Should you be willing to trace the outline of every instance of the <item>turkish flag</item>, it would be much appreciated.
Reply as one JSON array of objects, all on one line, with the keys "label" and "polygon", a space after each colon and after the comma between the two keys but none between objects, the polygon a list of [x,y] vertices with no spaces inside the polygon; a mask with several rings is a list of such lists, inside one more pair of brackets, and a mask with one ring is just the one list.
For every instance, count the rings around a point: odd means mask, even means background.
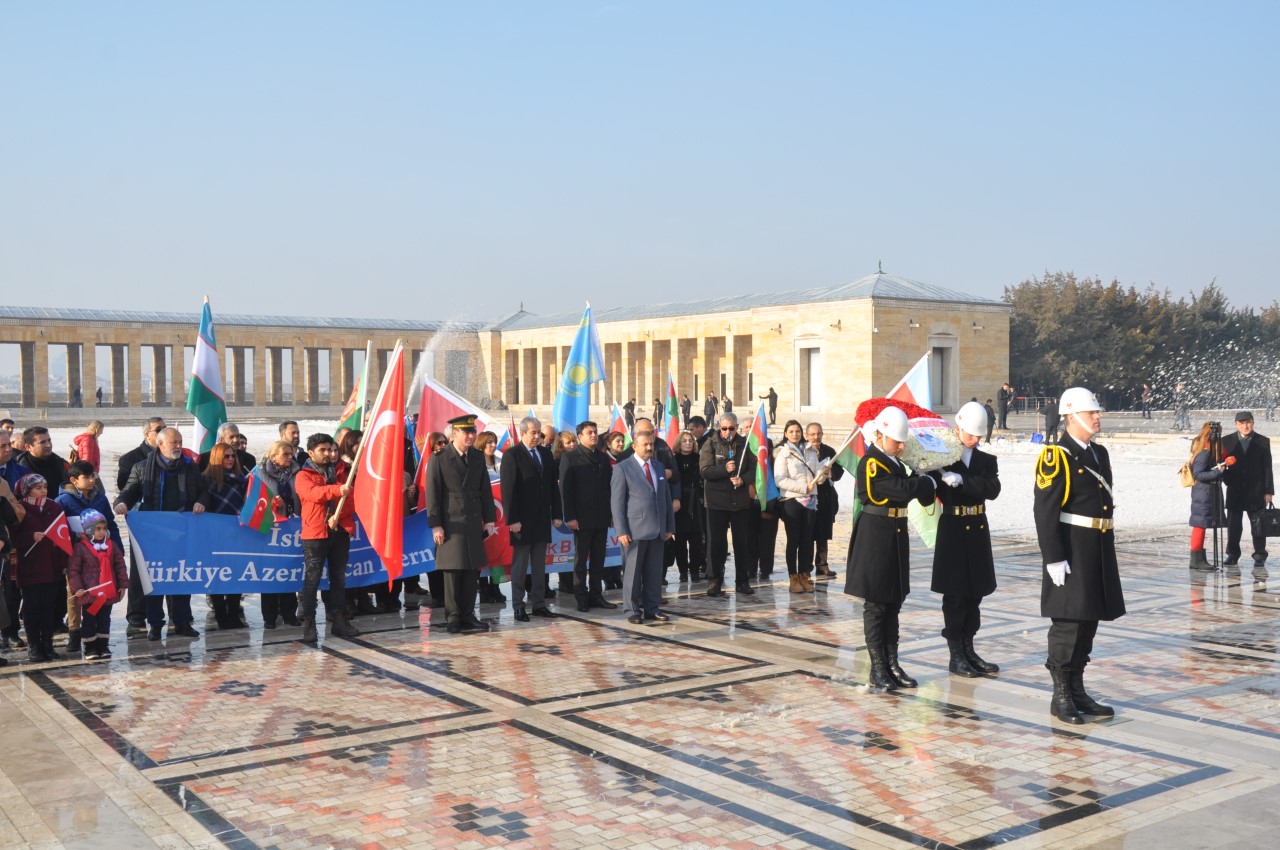
[{"label": "turkish flag", "polygon": [[491,483],[496,512],[495,533],[484,540],[486,559],[490,568],[490,576],[496,578],[500,575],[500,568],[510,566],[513,556],[513,551],[501,499],[501,487],[500,480],[492,479]]},{"label": "turkish flag", "polygon": [[46,531],[46,535],[51,542],[70,556],[73,551],[71,537],[71,531],[65,513],[60,513]]},{"label": "turkish flag", "polygon": [[425,445],[429,432],[437,431],[449,435],[448,421],[463,415],[475,415],[477,432],[485,430],[487,426],[487,416],[482,409],[454,393],[443,385],[428,377],[423,379],[420,398],[419,415],[415,437],[422,459],[418,467],[416,479],[419,512],[425,510],[425,481],[427,465],[435,447]]},{"label": "turkish flag", "polygon": [[405,486],[404,475],[405,405],[403,348],[396,346],[370,417],[360,453],[357,483],[353,492],[354,506],[372,546],[382,560],[391,582],[402,576],[404,503],[403,494]]}]

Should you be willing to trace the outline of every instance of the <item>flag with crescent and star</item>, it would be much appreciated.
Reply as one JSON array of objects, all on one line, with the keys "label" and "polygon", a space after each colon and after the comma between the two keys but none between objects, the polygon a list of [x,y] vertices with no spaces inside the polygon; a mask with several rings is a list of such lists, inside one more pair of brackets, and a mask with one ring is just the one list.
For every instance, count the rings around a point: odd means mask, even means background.
[{"label": "flag with crescent and star", "polygon": [[401,577],[403,569],[404,478],[405,404],[405,385],[403,347],[398,343],[393,351],[366,430],[354,476],[355,486],[352,492],[356,513],[364,528],[371,546],[379,555],[388,573],[389,583]]},{"label": "flag with crescent and star", "polygon": [[246,497],[239,516],[240,525],[249,527],[265,535],[271,534],[276,519],[272,506],[276,495],[264,477],[257,475],[256,467],[248,473]]},{"label": "flag with crescent and star", "polygon": [[69,556],[73,554],[73,549],[71,539],[71,530],[65,513],[60,513],[58,517],[53,521],[45,533],[48,539],[56,546],[64,551]]}]

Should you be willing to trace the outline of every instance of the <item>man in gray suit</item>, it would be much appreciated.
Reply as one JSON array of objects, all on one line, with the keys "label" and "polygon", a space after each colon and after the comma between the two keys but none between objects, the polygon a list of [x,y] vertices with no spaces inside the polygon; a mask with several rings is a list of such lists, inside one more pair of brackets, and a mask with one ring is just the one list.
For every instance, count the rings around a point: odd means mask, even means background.
[{"label": "man in gray suit", "polygon": [[613,519],[624,561],[623,596],[628,622],[638,624],[648,620],[666,621],[670,617],[659,612],[665,541],[674,537],[675,520],[671,494],[662,465],[654,459],[654,441],[651,433],[637,433],[633,445],[634,455],[618,463],[611,480],[611,504]]}]

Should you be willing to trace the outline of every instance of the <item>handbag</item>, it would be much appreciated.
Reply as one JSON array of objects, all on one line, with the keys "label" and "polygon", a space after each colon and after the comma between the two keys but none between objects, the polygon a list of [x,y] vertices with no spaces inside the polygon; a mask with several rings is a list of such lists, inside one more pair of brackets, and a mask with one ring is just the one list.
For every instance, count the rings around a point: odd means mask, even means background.
[{"label": "handbag", "polygon": [[1252,535],[1256,537],[1280,537],[1280,510],[1269,504],[1264,510],[1252,512],[1251,517]]},{"label": "handbag", "polygon": [[1182,465],[1178,472],[1180,482],[1182,487],[1191,487],[1196,483],[1195,478],[1190,468],[1189,461]]}]

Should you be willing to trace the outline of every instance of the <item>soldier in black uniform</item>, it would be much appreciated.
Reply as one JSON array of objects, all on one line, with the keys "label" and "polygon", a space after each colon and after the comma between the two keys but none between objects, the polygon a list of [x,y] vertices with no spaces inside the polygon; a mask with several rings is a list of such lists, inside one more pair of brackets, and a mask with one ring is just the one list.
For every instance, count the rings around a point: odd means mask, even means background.
[{"label": "soldier in black uniform", "polygon": [[426,474],[426,502],[436,548],[435,565],[444,574],[444,592],[448,632],[489,631],[489,626],[475,616],[479,570],[487,565],[483,539],[494,532],[496,512],[491,483],[482,453],[473,448],[476,434],[475,416],[467,415],[451,419],[451,443],[433,457]]},{"label": "soldier in black uniform", "polygon": [[899,613],[910,588],[907,507],[911,499],[930,505],[935,499],[935,486],[932,478],[908,472],[898,459],[908,437],[907,416],[897,407],[887,407],[862,427],[869,446],[856,471],[856,493],[863,506],[854,526],[849,549],[845,593],[863,599],[864,637],[871,660],[870,684],[874,689],[913,688],[919,683],[907,676],[898,663]]},{"label": "soldier in black uniform", "polygon": [[1051,714],[1072,725],[1085,722],[1082,714],[1111,717],[1115,709],[1096,702],[1083,688],[1083,669],[1089,661],[1099,620],[1115,620],[1126,613],[1118,570],[1114,539],[1114,505],[1111,467],[1106,449],[1091,442],[1101,428],[1101,409],[1095,395],[1086,389],[1077,387],[1063,392],[1059,408],[1067,423],[1060,444],[1042,448],[1035,470],[1034,516],[1045,572],[1042,581],[1042,616],[1053,618],[1048,633],[1048,667],[1054,681]]},{"label": "soldier in black uniform", "polygon": [[931,590],[942,595],[943,626],[942,635],[948,642],[951,673],[970,678],[997,672],[999,667],[982,659],[974,650],[973,641],[981,623],[980,600],[995,591],[996,581],[985,502],[999,495],[1001,488],[996,457],[977,448],[989,424],[984,406],[972,400],[961,408],[956,417],[957,434],[965,450],[961,459],[931,475],[938,486],[938,496],[942,503],[935,549]]}]

